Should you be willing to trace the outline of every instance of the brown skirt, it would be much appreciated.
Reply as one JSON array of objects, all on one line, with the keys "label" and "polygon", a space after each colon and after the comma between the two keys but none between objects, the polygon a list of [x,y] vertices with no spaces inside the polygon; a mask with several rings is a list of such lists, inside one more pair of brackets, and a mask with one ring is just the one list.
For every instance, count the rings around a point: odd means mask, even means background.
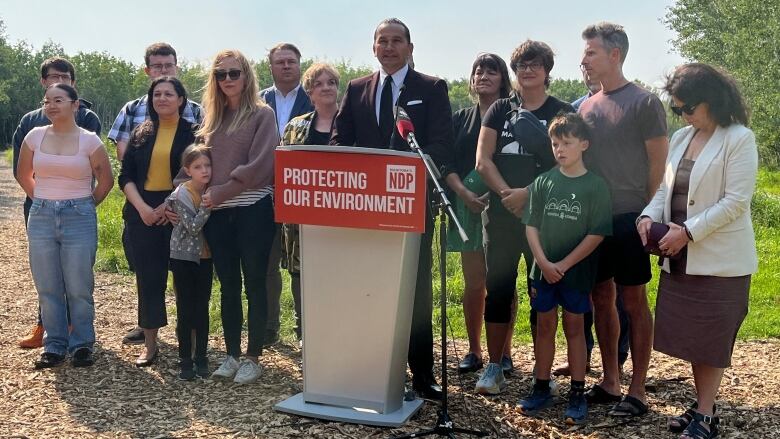
[{"label": "brown skirt", "polygon": [[696,364],[702,364],[719,368],[730,367],[734,343],[740,327],[748,311],[748,301],[751,276],[729,277],[704,276],[681,274],[670,274],[662,271],[660,276],[655,318],[654,349],[671,356]]}]

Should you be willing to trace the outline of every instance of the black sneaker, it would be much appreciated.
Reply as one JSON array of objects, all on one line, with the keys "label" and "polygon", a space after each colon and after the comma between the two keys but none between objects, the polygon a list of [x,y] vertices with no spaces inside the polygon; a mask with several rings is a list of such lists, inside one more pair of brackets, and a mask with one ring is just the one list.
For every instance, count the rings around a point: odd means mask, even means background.
[{"label": "black sneaker", "polygon": [[196,376],[202,379],[208,379],[210,376],[210,372],[208,363],[208,359],[204,359],[200,360],[195,360],[195,372]]},{"label": "black sneaker", "polygon": [[92,352],[87,348],[80,348],[76,350],[72,356],[71,363],[73,367],[91,367],[94,363],[94,358]]},{"label": "black sneaker", "polygon": [[193,363],[191,359],[180,360],[180,371],[178,375],[178,379],[185,381],[190,381],[194,379],[196,375]]},{"label": "black sneaker", "polygon": [[52,368],[61,365],[65,361],[65,357],[66,356],[48,352],[44,352],[40,355],[39,359],[34,362],[34,368],[37,369]]},{"label": "black sneaker", "polygon": [[122,342],[124,344],[131,345],[135,345],[144,344],[145,338],[143,329],[139,327],[136,327],[130,331],[123,337]]},{"label": "black sneaker", "polygon": [[274,345],[279,342],[279,335],[277,331],[270,330],[266,330],[264,337],[263,344],[263,348],[268,348]]}]

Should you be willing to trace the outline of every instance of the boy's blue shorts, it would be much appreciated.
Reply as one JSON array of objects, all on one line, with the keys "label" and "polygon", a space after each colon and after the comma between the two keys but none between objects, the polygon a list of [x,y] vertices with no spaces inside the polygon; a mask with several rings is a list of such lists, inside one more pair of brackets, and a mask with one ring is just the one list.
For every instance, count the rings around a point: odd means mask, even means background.
[{"label": "boy's blue shorts", "polygon": [[530,300],[531,308],[538,312],[547,312],[559,305],[566,311],[575,314],[582,314],[591,311],[590,293],[567,287],[561,282],[550,284],[543,279],[533,281],[533,286],[536,291],[535,297]]}]

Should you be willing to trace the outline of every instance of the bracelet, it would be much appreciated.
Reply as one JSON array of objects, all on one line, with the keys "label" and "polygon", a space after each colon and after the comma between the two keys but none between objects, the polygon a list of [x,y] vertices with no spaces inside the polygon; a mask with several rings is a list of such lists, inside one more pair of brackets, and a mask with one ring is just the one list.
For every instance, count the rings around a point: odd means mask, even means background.
[{"label": "bracelet", "polygon": [[685,224],[684,226],[683,224],[683,229],[685,232],[689,240],[692,242],[694,241],[692,235],[690,231]]}]

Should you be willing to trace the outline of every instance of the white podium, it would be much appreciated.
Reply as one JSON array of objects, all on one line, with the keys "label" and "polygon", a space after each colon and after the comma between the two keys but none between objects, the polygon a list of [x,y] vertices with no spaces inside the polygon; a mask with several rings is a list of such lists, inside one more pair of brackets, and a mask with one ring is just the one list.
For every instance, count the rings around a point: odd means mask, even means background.
[{"label": "white podium", "polygon": [[423,164],[415,154],[385,150],[324,146],[279,147],[276,153],[276,221],[300,224],[304,391],[274,406],[278,411],[310,417],[371,425],[396,427],[404,424],[422,405],[422,400],[404,401],[406,365],[418,262],[420,235],[424,228],[425,184]]}]

